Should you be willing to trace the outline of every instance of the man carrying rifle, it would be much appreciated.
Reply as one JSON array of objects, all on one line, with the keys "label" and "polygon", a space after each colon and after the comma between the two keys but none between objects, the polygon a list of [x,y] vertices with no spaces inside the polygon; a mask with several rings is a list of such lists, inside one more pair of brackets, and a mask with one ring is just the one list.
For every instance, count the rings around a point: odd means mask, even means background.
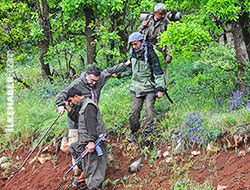
[{"label": "man carrying rifle", "polygon": [[[89,67],[86,72],[83,72],[80,77],[76,79],[66,88],[58,93],[55,99],[56,99],[56,103],[58,107],[57,111],[62,115],[63,114],[65,110],[65,106],[66,96],[69,89],[74,88],[80,90],[85,97],[88,97],[95,101],[98,104],[100,98],[101,92],[101,91],[104,86],[112,76],[112,74],[118,73],[124,71],[126,68],[130,63],[130,61],[125,62],[127,63],[121,63],[115,66],[108,68],[101,72],[100,68],[94,65]],[[71,145],[70,144],[77,141],[78,137],[78,126],[76,122],[75,122],[71,120],[69,115],[68,120],[68,124],[69,132],[68,136],[69,140],[69,146]],[[79,176],[80,174],[79,170],[76,166],[73,170],[75,176]],[[75,162],[72,158],[72,163],[74,164]]]},{"label": "man carrying rifle", "polygon": [[130,130],[131,130],[129,142],[134,142],[136,134],[140,127],[140,115],[144,101],[145,103],[146,116],[144,124],[145,132],[148,133],[152,133],[154,120],[154,111],[155,97],[162,98],[165,84],[164,75],[160,65],[158,57],[155,52],[151,43],[144,41],[143,35],[138,32],[133,32],[129,37],[128,43],[131,47],[130,51],[130,55],[131,63],[127,70],[117,76],[119,78],[126,76],[132,75],[132,81],[130,87],[132,108],[129,114]]},{"label": "man carrying rifle", "polygon": [[80,168],[81,168],[83,172],[79,179],[75,180],[72,185],[77,185],[82,182],[85,178],[86,183],[89,190],[96,190],[101,189],[102,183],[104,180],[106,171],[107,163],[107,147],[105,143],[102,143],[100,147],[102,149],[103,155],[99,157],[95,149],[95,142],[101,134],[106,133],[104,122],[99,109],[96,103],[91,99],[87,97],[83,96],[81,91],[74,88],[70,88],[67,93],[67,99],[69,103],[79,107],[79,112],[78,113],[66,104],[66,108],[73,121],[78,121],[78,141],[71,144],[70,147],[70,152],[74,159],[77,159],[83,151],[87,148],[89,153],[86,157],[83,158]]}]

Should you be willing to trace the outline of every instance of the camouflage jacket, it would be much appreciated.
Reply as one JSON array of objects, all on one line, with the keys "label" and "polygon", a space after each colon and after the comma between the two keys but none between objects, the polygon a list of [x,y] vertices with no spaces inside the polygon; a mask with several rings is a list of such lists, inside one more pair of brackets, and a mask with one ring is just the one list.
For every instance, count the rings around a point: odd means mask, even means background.
[{"label": "camouflage jacket", "polygon": [[162,52],[165,58],[168,56],[172,56],[167,52],[172,48],[168,47],[164,50],[157,45],[157,43],[161,42],[159,41],[160,39],[158,38],[163,32],[167,30],[167,25],[171,23],[170,22],[168,18],[166,16],[163,20],[159,20],[157,23],[154,19],[154,15],[150,15],[146,17],[146,20],[149,20],[147,26],[145,27],[142,26],[142,24],[139,26],[138,31],[139,32],[143,34],[145,42],[146,41],[148,41],[152,43],[158,51]]}]

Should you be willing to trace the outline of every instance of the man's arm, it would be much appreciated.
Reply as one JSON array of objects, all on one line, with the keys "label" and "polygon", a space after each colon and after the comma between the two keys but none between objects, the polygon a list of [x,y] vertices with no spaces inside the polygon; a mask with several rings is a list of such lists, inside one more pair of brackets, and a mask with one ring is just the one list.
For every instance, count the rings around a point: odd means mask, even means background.
[{"label": "man's arm", "polygon": [[55,102],[58,106],[58,107],[57,111],[62,115],[64,113],[65,109],[64,104],[65,106],[65,101],[67,101],[66,99],[68,90],[72,88],[80,89],[78,87],[81,81],[81,79],[79,78],[75,80],[68,86],[68,87],[63,90],[59,92],[58,93],[55,98]]},{"label": "man's arm", "polygon": [[156,54],[153,49],[154,48],[150,48],[149,55],[149,61],[151,65],[154,78],[156,86],[155,86],[157,94],[158,93],[159,98],[163,96],[164,89],[165,85],[164,74],[161,68],[158,56]]},{"label": "man's arm", "polygon": [[87,147],[90,153],[94,151],[95,149],[95,141],[98,137],[97,133],[96,128],[98,124],[97,117],[97,108],[92,104],[88,104],[86,108],[85,115],[85,124],[87,128],[88,132],[88,142]]},{"label": "man's arm", "polygon": [[130,60],[126,61],[128,62],[122,63],[121,63],[112,67],[106,69],[101,73],[104,74],[105,77],[110,77],[114,74],[115,74],[125,71],[128,65],[130,65]]}]

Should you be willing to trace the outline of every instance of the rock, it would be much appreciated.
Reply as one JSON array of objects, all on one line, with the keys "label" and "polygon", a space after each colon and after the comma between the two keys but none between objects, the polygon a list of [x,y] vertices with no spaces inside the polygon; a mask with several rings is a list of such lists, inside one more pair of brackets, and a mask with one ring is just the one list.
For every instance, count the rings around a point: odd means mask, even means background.
[{"label": "rock", "polygon": [[112,154],[108,154],[108,162],[111,163],[114,161]]},{"label": "rock", "polygon": [[161,151],[160,149],[159,151],[157,151],[156,159],[157,158],[158,159],[162,158]]},{"label": "rock", "polygon": [[64,136],[62,139],[60,148],[64,153],[69,154],[69,148],[67,138]]},{"label": "rock", "polygon": [[41,164],[43,164],[47,161],[53,159],[49,156],[45,157],[39,157],[38,159]]},{"label": "rock", "polygon": [[6,162],[7,163],[2,163],[1,166],[1,168],[5,169],[9,167],[10,165],[10,163]]},{"label": "rock", "polygon": [[166,159],[166,163],[170,163],[173,162],[173,157],[169,157]]},{"label": "rock", "polygon": [[173,154],[176,155],[180,154],[182,151],[183,145],[180,141],[177,146],[175,148]]},{"label": "rock", "polygon": [[49,145],[45,147],[42,151],[43,154],[45,152],[48,151],[49,147]]},{"label": "rock", "polygon": [[36,156],[28,163],[30,164],[34,163],[33,162],[37,160],[38,156]]},{"label": "rock", "polygon": [[223,190],[227,188],[227,186],[223,186],[219,185],[217,186],[217,190]]},{"label": "rock", "polygon": [[246,150],[242,150],[238,152],[243,156],[246,156],[247,152]]},{"label": "rock", "polygon": [[0,164],[1,164],[7,161],[8,159],[8,157],[4,156],[0,158]]},{"label": "rock", "polygon": [[164,159],[165,158],[169,156],[171,154],[167,151],[166,150],[163,154]]},{"label": "rock", "polygon": [[134,162],[130,165],[128,170],[130,171],[128,172],[132,172],[130,173],[138,171],[141,163],[142,163],[142,158],[140,158]]},{"label": "rock", "polygon": [[195,156],[196,156],[202,153],[199,151],[192,151],[191,154]]}]

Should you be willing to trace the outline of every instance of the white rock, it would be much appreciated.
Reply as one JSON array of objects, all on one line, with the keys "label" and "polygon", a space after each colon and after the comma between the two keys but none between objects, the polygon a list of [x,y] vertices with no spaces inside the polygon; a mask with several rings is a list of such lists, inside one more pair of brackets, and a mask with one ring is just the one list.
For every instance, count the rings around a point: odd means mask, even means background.
[{"label": "white rock", "polygon": [[112,154],[108,154],[108,162],[111,163],[114,161]]},{"label": "white rock", "polygon": [[171,154],[167,151],[166,150],[163,154],[164,159],[165,158]]},{"label": "white rock", "polygon": [[166,162],[169,163],[173,162],[173,157],[168,157],[167,159],[166,157]]},{"label": "white rock", "polygon": [[192,151],[191,154],[195,156],[196,156],[202,153],[199,151]]},{"label": "white rock", "polygon": [[1,164],[7,161],[8,158],[5,156],[4,156],[0,158],[0,164]]},{"label": "white rock", "polygon": [[217,190],[223,190],[227,188],[227,186],[223,186],[219,185],[217,186]]},{"label": "white rock", "polygon": [[1,166],[1,168],[5,169],[9,167],[10,165],[10,163],[6,162],[7,163],[2,163]]},{"label": "white rock", "polygon": [[183,145],[180,141],[177,146],[175,148],[173,154],[176,155],[180,154],[182,151],[182,149]]},{"label": "white rock", "polygon": [[45,163],[47,161],[53,159],[49,156],[47,157],[39,157],[38,159],[41,164]]},{"label": "white rock", "polygon": [[140,165],[142,162],[142,158],[140,158],[134,162],[130,165],[128,170],[130,171],[128,172],[137,172],[135,171],[139,170]]},{"label": "white rock", "polygon": [[158,159],[162,157],[161,152],[161,150],[158,150],[157,153],[156,158]]}]

